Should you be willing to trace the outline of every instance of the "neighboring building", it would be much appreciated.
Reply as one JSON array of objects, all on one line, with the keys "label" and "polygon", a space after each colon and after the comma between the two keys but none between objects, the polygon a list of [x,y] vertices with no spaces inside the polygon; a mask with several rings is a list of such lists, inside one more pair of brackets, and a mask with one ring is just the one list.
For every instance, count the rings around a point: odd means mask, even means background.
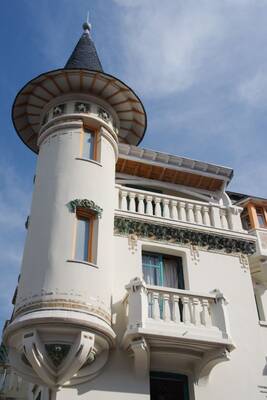
[{"label": "neighboring building", "polygon": [[236,193],[229,192],[230,197],[235,204],[243,208],[241,215],[242,224],[244,229],[257,237],[256,246],[256,251],[249,259],[250,270],[253,284],[259,319],[261,325],[267,325],[267,256],[267,199]]},{"label": "neighboring building", "polygon": [[[65,68],[43,74],[29,82],[17,95],[13,108],[13,123],[20,137],[29,148],[39,154],[30,216],[27,221],[27,237],[18,287],[14,296],[14,312],[4,328],[0,365],[0,394],[4,399],[17,398],[34,400],[73,399],[195,400],[262,399],[267,397],[266,360],[267,351],[265,275],[266,245],[266,201],[225,191],[234,171],[228,168],[137,147],[145,134],[146,116],[143,104],[132,90],[117,78],[104,73],[90,34],[90,25],[85,23],[83,34]],[[254,286],[258,307],[254,298]]]}]

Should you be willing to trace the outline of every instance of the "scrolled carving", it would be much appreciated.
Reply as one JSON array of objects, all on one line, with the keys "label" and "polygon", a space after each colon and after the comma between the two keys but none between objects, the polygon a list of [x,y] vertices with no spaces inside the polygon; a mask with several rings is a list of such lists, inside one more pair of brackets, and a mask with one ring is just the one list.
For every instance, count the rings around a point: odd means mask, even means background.
[{"label": "scrolled carving", "polygon": [[59,116],[63,114],[65,110],[65,104],[61,104],[56,106],[55,106],[53,110],[53,117],[55,117]]},{"label": "scrolled carving", "polygon": [[74,108],[75,112],[80,113],[88,113],[90,110],[90,104],[81,102],[76,102]]},{"label": "scrolled carving", "polygon": [[102,108],[98,108],[98,116],[106,122],[109,122],[111,120],[111,116],[110,115],[107,111]]},{"label": "scrolled carving", "polygon": [[95,214],[96,216],[101,218],[103,210],[100,206],[96,205],[94,201],[86,199],[76,199],[69,202],[69,205],[72,212],[76,212],[76,211],[77,208],[81,208],[89,210]]},{"label": "scrolled carving", "polygon": [[252,255],[256,250],[255,243],[248,240],[232,238],[228,238],[217,234],[202,232],[176,227],[168,226],[120,217],[115,217],[115,224],[114,222],[115,233],[127,236],[134,234],[139,237],[148,238],[159,241],[166,241],[171,243],[188,244],[194,246],[198,246],[207,250],[220,250],[229,254],[234,253],[241,253],[247,255]]}]

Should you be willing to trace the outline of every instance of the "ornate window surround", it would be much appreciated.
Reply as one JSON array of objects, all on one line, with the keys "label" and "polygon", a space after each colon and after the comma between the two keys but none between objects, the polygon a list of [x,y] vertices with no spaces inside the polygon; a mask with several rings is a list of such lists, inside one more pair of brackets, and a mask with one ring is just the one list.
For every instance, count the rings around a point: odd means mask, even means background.
[{"label": "ornate window surround", "polygon": [[[101,218],[103,209],[94,203],[94,201],[86,199],[76,199],[69,202],[68,204],[70,211],[76,214],[73,242],[72,259],[68,261],[72,261],[83,262],[91,264],[95,262],[95,250],[94,252],[95,244],[97,239],[94,234],[95,228],[96,228],[97,218]],[[88,244],[88,256],[84,259],[76,259],[77,234],[78,225],[78,220],[83,220],[88,221],[89,225]]]},{"label": "ornate window surround", "polygon": [[75,199],[71,201],[68,204],[72,213],[76,212],[77,209],[83,209],[88,212],[89,211],[90,212],[99,218],[101,218],[103,210],[100,206],[97,205],[94,201],[86,199]]}]

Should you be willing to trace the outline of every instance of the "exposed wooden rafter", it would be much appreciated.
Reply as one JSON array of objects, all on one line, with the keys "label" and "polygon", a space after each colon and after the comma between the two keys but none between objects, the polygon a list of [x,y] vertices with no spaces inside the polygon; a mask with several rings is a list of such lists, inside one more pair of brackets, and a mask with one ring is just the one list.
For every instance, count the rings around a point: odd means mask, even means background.
[{"label": "exposed wooden rafter", "polygon": [[98,93],[98,95],[102,95],[102,94],[107,87],[111,84],[117,81],[114,80],[116,79],[111,79],[107,81],[105,85],[104,85]]}]

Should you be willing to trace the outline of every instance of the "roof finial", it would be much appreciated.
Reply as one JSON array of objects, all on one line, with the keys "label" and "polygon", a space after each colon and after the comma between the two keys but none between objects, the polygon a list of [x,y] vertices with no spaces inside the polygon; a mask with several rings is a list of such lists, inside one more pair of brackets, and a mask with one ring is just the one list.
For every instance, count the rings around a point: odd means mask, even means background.
[{"label": "roof finial", "polygon": [[88,10],[87,15],[86,22],[83,23],[83,26],[84,32],[89,34],[91,30],[91,24],[89,22],[89,12]]}]

